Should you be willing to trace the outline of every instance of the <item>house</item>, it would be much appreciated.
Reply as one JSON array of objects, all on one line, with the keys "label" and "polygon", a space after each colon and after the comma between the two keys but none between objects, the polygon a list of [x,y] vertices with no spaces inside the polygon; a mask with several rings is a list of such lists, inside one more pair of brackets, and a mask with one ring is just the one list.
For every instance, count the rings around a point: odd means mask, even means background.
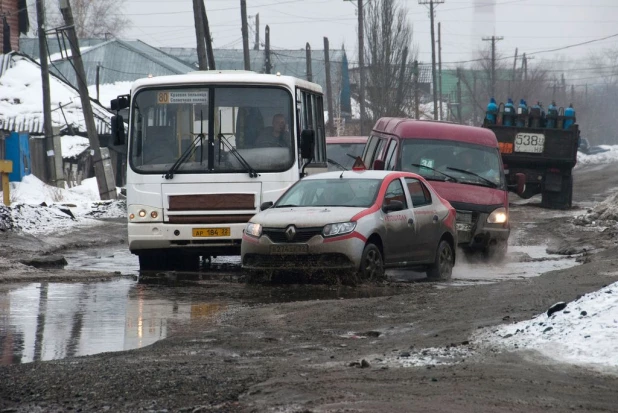
[{"label": "house", "polygon": [[0,24],[2,27],[0,31],[0,43],[1,47],[0,54],[6,54],[10,52],[19,50],[19,34],[26,34],[29,30],[28,5],[26,0],[0,0]]},{"label": "house", "polygon": [[[40,65],[32,59],[20,53],[13,52],[4,56],[1,62],[4,68],[0,77],[0,111],[0,160],[3,156],[4,138],[12,132],[28,133],[30,137],[29,141],[31,157],[32,173],[43,181],[48,181],[48,172],[46,167],[47,155],[43,126],[42,83]],[[77,135],[83,137],[87,136],[79,93],[72,85],[50,73],[50,84],[52,115],[52,126],[59,135]],[[111,133],[111,112],[93,100],[92,105],[96,128],[102,143],[109,140]],[[85,178],[93,176],[92,163],[79,154],[74,154],[74,158],[80,158],[83,166],[82,176]],[[114,158],[114,152],[112,152],[112,160],[123,164],[123,156]],[[88,147],[82,148],[86,158],[90,157]],[[72,160],[68,158],[65,163],[71,164]]]}]

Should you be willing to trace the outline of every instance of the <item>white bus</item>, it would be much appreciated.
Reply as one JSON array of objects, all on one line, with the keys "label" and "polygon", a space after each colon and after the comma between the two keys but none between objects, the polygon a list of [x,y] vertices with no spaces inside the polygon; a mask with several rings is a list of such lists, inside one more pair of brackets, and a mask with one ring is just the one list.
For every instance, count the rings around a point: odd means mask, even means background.
[{"label": "white bus", "polygon": [[[139,256],[140,270],[196,270],[201,258],[208,259],[218,256],[239,255],[243,229],[250,218],[260,210],[262,204],[275,201],[286,189],[305,174],[327,171],[322,88],[316,84],[289,76],[260,74],[246,71],[207,71],[174,76],[158,77],[136,80],[129,95],[120,96],[112,101],[112,110],[129,109],[127,146],[128,160],[126,191],[128,219],[128,240],[130,252]],[[125,143],[123,117],[119,113],[111,120],[117,144]]]}]

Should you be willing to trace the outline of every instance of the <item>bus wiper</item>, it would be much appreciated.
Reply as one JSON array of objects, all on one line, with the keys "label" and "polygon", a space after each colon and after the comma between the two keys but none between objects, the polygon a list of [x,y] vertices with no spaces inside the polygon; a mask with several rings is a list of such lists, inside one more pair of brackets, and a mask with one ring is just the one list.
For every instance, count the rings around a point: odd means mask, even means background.
[{"label": "bus wiper", "polygon": [[203,133],[199,133],[189,147],[187,148],[177,160],[170,168],[167,172],[164,177],[168,180],[173,178],[174,174],[179,168],[183,164],[192,156],[195,151],[197,147],[197,143],[201,141],[202,151],[205,137]]},{"label": "bus wiper", "polygon": [[223,133],[219,133],[218,137],[219,137],[220,141],[224,143],[224,144],[235,157],[248,173],[250,178],[257,178],[259,175],[255,170],[238,151],[233,145],[231,145]]},{"label": "bus wiper", "polygon": [[444,176],[449,180],[456,183],[459,181],[454,177],[443,172],[439,171],[435,169],[434,168],[419,164],[414,163],[410,165],[413,166],[414,166],[420,169],[421,168],[425,168],[431,170],[440,174]]},{"label": "bus wiper", "polygon": [[447,169],[451,170],[468,174],[476,177],[484,181],[489,184],[492,188],[497,188],[498,186],[496,183],[482,176],[470,171],[463,169],[455,168],[451,167],[447,167]]},{"label": "bus wiper", "polygon": [[344,166],[337,162],[329,158],[328,157],[327,161],[332,164],[336,166],[345,171],[348,170],[348,169],[344,167]]}]

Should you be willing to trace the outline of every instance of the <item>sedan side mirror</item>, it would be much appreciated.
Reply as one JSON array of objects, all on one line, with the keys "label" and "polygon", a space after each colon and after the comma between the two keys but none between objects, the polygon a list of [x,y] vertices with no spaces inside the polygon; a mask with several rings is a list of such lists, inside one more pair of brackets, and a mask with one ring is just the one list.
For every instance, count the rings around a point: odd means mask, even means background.
[{"label": "sedan side mirror", "polygon": [[269,202],[263,202],[260,207],[260,211],[263,211],[272,207],[273,206],[273,202],[271,201],[267,201]]},{"label": "sedan side mirror", "polygon": [[396,200],[391,200],[390,203],[386,204],[383,205],[382,209],[384,213],[387,213],[404,210],[404,206],[403,202]]}]

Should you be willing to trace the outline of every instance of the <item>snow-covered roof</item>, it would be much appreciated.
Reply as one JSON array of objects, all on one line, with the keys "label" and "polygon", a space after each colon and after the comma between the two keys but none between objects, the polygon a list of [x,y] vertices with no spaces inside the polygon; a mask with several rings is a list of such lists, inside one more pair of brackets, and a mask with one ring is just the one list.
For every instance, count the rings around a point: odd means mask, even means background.
[{"label": "snow-covered roof", "polygon": [[[34,134],[44,134],[43,123],[42,84],[40,67],[38,63],[31,59],[19,54],[12,54],[9,66],[0,78],[0,130],[23,132]],[[72,125],[74,129],[85,132],[86,128],[79,94],[77,90],[62,80],[50,74],[50,82],[52,117],[52,123],[54,127],[66,128],[67,124]],[[95,118],[95,123],[99,134],[110,134],[110,120],[112,113],[94,101],[91,102]]]}]

